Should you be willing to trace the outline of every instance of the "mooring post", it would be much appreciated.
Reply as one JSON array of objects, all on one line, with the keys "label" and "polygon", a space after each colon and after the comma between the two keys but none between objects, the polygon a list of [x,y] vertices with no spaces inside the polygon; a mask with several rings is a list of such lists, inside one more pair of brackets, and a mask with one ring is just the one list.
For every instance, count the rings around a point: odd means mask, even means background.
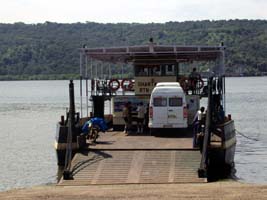
[{"label": "mooring post", "polygon": [[67,139],[67,143],[65,161],[65,165],[63,175],[64,179],[67,180],[72,178],[71,169],[72,150],[72,140],[74,131],[75,121],[75,113],[74,88],[73,80],[70,80],[69,89],[69,111],[68,131]]}]

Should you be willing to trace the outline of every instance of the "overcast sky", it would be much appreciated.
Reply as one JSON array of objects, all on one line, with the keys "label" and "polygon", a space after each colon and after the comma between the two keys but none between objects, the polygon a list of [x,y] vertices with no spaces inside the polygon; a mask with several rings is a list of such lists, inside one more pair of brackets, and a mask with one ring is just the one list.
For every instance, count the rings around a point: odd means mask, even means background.
[{"label": "overcast sky", "polygon": [[46,21],[63,23],[84,22],[88,21],[93,22],[109,23],[128,22],[137,22],[141,23],[158,22],[178,21],[199,20],[210,19],[208,20],[229,19],[267,19],[267,0],[0,0],[0,23],[12,23],[16,22],[33,23],[41,23]]}]

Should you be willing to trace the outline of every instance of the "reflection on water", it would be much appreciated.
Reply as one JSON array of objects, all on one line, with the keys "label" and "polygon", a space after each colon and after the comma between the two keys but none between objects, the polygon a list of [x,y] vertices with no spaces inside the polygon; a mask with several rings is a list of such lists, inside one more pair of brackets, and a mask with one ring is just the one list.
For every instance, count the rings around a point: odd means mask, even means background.
[{"label": "reflection on water", "polygon": [[[53,145],[56,127],[56,123],[65,112],[68,105],[68,81],[21,81],[7,82],[3,81],[0,85],[0,125],[1,129],[0,138],[0,152],[2,153],[0,161],[0,191],[18,187],[25,187],[35,185],[53,183],[57,182],[57,165],[56,156]],[[248,139],[237,134],[238,143],[237,144],[235,161],[236,163],[237,177],[246,182],[267,183],[267,147],[266,149],[267,136],[266,132],[267,128],[267,77],[258,77],[250,78],[226,78],[226,94],[227,109],[226,114],[231,113],[235,123],[236,129],[249,137],[258,139],[258,141]],[[77,98],[75,103],[79,103],[78,92],[78,82],[75,82],[75,91]]]}]

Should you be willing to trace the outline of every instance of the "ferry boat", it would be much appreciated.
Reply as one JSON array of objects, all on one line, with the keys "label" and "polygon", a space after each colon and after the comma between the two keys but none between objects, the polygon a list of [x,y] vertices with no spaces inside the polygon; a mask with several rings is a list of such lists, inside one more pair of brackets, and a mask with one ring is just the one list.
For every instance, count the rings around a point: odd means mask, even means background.
[{"label": "ferry boat", "polygon": [[[89,48],[85,46],[80,49],[80,111],[76,113],[75,106],[73,81],[69,84],[70,96],[70,105],[66,119],[62,116],[57,129],[55,146],[58,157],[58,165],[63,167],[63,177],[59,184],[72,184],[70,179],[76,180],[80,183],[93,184],[102,183],[107,184],[120,183],[175,182],[184,181],[176,177],[187,177],[186,172],[194,174],[194,178],[186,181],[207,179],[209,181],[228,176],[233,168],[236,140],[234,122],[230,114],[226,115],[225,90],[225,46],[222,44],[218,46],[192,46],[170,45],[158,45],[151,39],[149,43],[145,45],[120,47]],[[188,125],[187,130],[173,129],[175,130],[165,129],[156,131],[157,137],[153,136],[148,126],[142,135],[133,134],[129,135],[123,133],[124,122],[122,114],[123,105],[127,102],[132,102],[133,114],[133,128],[135,124],[135,108],[139,102],[143,102],[145,106],[149,105],[151,93],[158,82],[175,82],[181,85],[186,96],[186,114]],[[84,137],[81,129],[85,122],[95,117],[104,119],[111,129],[106,134],[101,134],[94,144]],[[193,132],[194,126],[194,118],[204,101],[206,104],[206,116],[204,125],[199,134],[201,144],[196,147],[192,146],[193,138],[199,131]],[[121,167],[128,166],[128,170],[124,178],[119,180],[99,178],[102,176],[109,177],[103,167],[108,160],[114,157],[115,161],[108,171],[114,176],[119,177]],[[133,78],[113,77],[110,68],[118,67],[122,70],[126,67],[132,67],[134,74]],[[193,68],[197,69],[200,75],[194,83],[189,76],[190,72]],[[184,175],[178,174],[181,167],[188,166],[184,170]],[[87,170],[85,175],[78,175],[85,167]],[[165,134],[169,132],[175,132],[169,139]],[[128,152],[125,157],[119,157],[124,153],[117,152]],[[91,161],[93,160],[98,163],[96,168]],[[160,170],[167,171],[163,177]],[[105,113],[105,109],[108,105],[109,113]],[[154,164],[160,167],[154,169]],[[170,128],[167,121],[166,128]],[[98,160],[100,153],[102,157]],[[167,156],[170,160],[166,162]],[[104,70],[109,73],[104,74]]]}]

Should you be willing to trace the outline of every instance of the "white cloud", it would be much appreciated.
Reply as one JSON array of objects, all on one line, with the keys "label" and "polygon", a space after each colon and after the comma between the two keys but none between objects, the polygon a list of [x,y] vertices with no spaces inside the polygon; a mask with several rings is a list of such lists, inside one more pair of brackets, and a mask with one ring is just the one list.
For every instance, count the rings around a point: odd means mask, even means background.
[{"label": "white cloud", "polygon": [[263,0],[185,0],[102,0],[20,0],[0,0],[0,22],[9,23],[20,21],[28,23],[35,23],[48,21],[69,23],[91,21],[107,23],[110,22],[139,22],[143,23],[152,22],[181,21],[190,20],[199,20],[208,19],[212,20],[221,19],[267,19],[267,1]]}]

